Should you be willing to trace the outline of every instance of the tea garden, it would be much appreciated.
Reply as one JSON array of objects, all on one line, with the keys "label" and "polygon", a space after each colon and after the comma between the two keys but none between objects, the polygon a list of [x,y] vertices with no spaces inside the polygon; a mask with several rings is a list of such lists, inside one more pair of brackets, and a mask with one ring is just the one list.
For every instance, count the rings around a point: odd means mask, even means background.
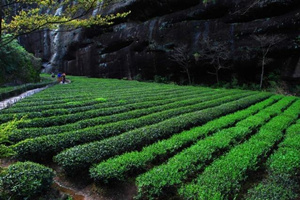
[{"label": "tea garden", "polygon": [[0,111],[0,124],[5,125],[17,120],[16,128],[8,135],[7,147],[14,152],[14,157],[21,161],[31,161],[39,163],[52,162],[63,168],[67,176],[75,176],[79,173],[91,177],[98,185],[134,180],[137,187],[136,199],[167,199],[171,198],[190,199],[295,199],[299,193],[300,149],[300,99],[296,97],[277,95],[265,92],[230,89],[214,89],[203,87],[183,86],[122,80],[85,78],[72,76],[70,84],[58,84],[25,99],[7,109]]}]

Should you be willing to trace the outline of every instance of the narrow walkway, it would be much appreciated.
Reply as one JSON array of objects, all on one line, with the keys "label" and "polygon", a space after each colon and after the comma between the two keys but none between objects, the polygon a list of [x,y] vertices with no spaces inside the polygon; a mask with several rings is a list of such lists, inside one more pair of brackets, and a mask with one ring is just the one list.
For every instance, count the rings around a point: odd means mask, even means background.
[{"label": "narrow walkway", "polygon": [[4,101],[0,101],[0,110],[4,109],[11,106],[12,105],[24,98],[32,95],[45,89],[49,87],[50,86],[46,86],[46,87],[34,89],[32,90],[30,90],[19,95],[5,100]]}]

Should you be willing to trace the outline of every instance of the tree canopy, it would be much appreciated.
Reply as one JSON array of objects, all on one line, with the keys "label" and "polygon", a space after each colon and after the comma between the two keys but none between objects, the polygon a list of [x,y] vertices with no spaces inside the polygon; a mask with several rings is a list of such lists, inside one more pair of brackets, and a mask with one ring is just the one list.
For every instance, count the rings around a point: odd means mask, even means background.
[{"label": "tree canopy", "polygon": [[[10,34],[14,38],[18,36],[47,28],[50,29],[57,29],[62,24],[66,27],[74,28],[81,27],[88,27],[92,25],[106,25],[111,24],[114,19],[124,17],[128,15],[128,13],[119,13],[114,15],[102,16],[97,12],[92,12],[97,10],[101,5],[102,0],[52,0],[0,0],[0,32],[2,40],[3,38],[3,34]],[[10,41],[2,41],[2,44]]]},{"label": "tree canopy", "polygon": [[[41,64],[40,59],[35,58],[32,54],[28,53],[16,40],[12,40],[8,45],[0,46],[0,86],[6,83],[18,84],[30,82],[39,82],[39,75]],[[6,40],[6,38],[11,38],[11,35],[5,35],[2,40]]]},{"label": "tree canopy", "polygon": [[107,25],[112,24],[114,19],[125,17],[130,13],[118,13],[113,15],[101,16],[99,12],[102,4],[102,0],[20,0],[0,0],[0,84],[9,83],[18,81],[23,82],[33,82],[37,80],[40,67],[33,55],[27,53],[25,49],[20,46],[15,39],[20,36],[41,30],[49,30],[58,29],[60,25],[64,25],[64,30],[77,28],[80,27],[89,27],[93,25]]}]

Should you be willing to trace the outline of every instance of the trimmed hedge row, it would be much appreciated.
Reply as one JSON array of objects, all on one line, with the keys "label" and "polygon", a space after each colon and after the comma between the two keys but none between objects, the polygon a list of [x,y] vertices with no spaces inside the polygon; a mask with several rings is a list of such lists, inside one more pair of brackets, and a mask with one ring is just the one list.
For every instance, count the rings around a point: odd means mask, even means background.
[{"label": "trimmed hedge row", "polygon": [[[44,110],[54,108],[65,108],[65,106],[74,106],[91,105],[99,102],[96,101],[95,98],[104,96],[107,98],[117,99],[117,97],[107,90],[96,92],[99,91],[95,88],[93,94],[89,93],[85,90],[77,90],[70,92],[67,85],[57,85],[53,87],[48,89],[42,93],[38,93],[37,95],[31,96],[25,99],[19,103],[15,105],[9,110],[1,111],[1,113],[16,113],[30,111],[28,110],[29,106],[33,111],[38,110],[39,112],[40,108]],[[122,90],[118,91],[118,97],[130,97],[134,94],[144,93],[146,97],[153,96],[153,93],[156,92],[163,94],[168,91],[175,93],[178,91],[171,88],[166,90],[156,88],[154,89],[150,88],[148,89],[138,88],[125,91],[127,90]],[[46,93],[52,94],[50,95],[47,100],[42,99],[42,95]],[[79,102],[81,104],[73,105],[67,105],[65,104],[72,101]],[[54,94],[59,94],[60,98],[59,100],[55,100],[57,96]],[[59,87],[65,90],[60,92]],[[182,89],[178,90],[181,91]],[[66,95],[67,90],[68,92]]]},{"label": "trimmed hedge row", "polygon": [[[81,79],[77,81],[72,80],[72,84],[62,85],[58,85],[54,88],[35,96],[25,99],[24,102],[30,103],[30,102],[34,103],[36,99],[37,100],[45,101],[49,101],[49,99],[56,100],[60,100],[71,97],[84,97],[101,96],[104,94],[106,95],[113,96],[112,94],[129,94],[133,92],[136,93],[152,93],[164,91],[174,91],[195,90],[195,87],[186,86],[184,87],[175,87],[171,85],[150,83],[144,83],[132,81],[124,81],[108,79],[96,79],[90,82],[85,80],[85,78],[72,77],[75,79]],[[208,89],[201,87],[197,87],[197,89]],[[92,93],[87,92],[87,89],[94,92]]]},{"label": "trimmed hedge row", "polygon": [[[187,100],[181,101],[183,97],[178,99],[164,100],[166,101],[149,102],[145,104],[138,104],[135,106],[143,106],[147,108],[130,111],[135,105],[130,106],[126,113],[126,107],[121,107],[120,110],[114,109],[106,109],[94,111],[95,115],[103,115],[113,113],[115,112],[120,114],[118,114],[102,117],[89,118],[85,113],[82,115],[76,115],[79,121],[74,123],[58,126],[54,126],[46,127],[41,130],[41,128],[27,128],[16,130],[9,137],[10,141],[14,142],[18,142],[27,138],[32,138],[41,136],[45,135],[49,135],[56,134],[64,132],[69,132],[75,130],[83,129],[87,127],[93,127],[98,125],[136,118],[151,114],[157,112],[165,111],[172,109],[190,105],[191,104],[198,104],[204,101],[209,100],[223,96],[231,93],[227,92],[226,93],[218,94],[201,98],[196,94],[197,98],[192,98]],[[167,103],[164,106],[163,103]],[[42,122],[46,122],[43,119]],[[86,119],[84,120],[79,120],[81,119]]]},{"label": "trimmed hedge row", "polygon": [[[58,85],[40,94],[31,97],[24,100],[24,103],[39,103],[35,100],[38,100],[50,103],[49,100],[55,101],[58,100],[63,100],[66,98],[73,98],[73,97],[86,99],[94,96],[98,97],[106,96],[114,97],[113,93],[123,96],[133,95],[141,93],[147,95],[159,93],[170,92],[175,92],[180,93],[180,91],[208,90],[208,88],[200,87],[194,88],[196,87],[175,87],[171,85],[156,84],[146,83],[142,83],[125,81],[125,82],[117,80],[115,85],[112,84],[113,80],[109,80],[99,79],[94,81],[90,83],[83,83],[85,79],[80,78],[79,82],[72,82],[72,84],[62,85]],[[94,92],[89,94],[88,90],[92,90]],[[102,83],[107,82],[107,85]]]},{"label": "trimmed hedge row", "polygon": [[[6,122],[15,118],[21,118],[26,114],[26,118],[45,117],[68,115],[72,116],[76,113],[85,112],[92,113],[88,118],[92,117],[94,113],[99,113],[98,116],[102,115],[113,114],[121,112],[125,112],[131,110],[140,108],[144,108],[154,106],[162,105],[168,102],[174,102],[174,100],[186,99],[187,97],[198,96],[210,95],[211,93],[215,93],[212,89],[211,91],[199,92],[200,93],[194,92],[186,92],[180,93],[180,95],[176,94],[177,97],[173,94],[149,98],[147,97],[135,97],[135,101],[129,100],[132,102],[125,102],[121,101],[117,102],[105,102],[105,100],[101,101],[98,100],[97,103],[85,106],[77,107],[70,107],[66,108],[54,109],[47,110],[35,112],[21,112],[20,108],[20,113],[14,114],[11,113],[7,114],[0,114],[0,123]],[[27,122],[31,120],[27,120]]]},{"label": "trimmed hedge row", "polygon": [[[27,103],[22,101],[9,109],[1,111],[1,113],[15,114],[18,113],[22,114],[23,113],[36,111],[37,112],[52,109],[50,110],[57,109],[64,109],[81,108],[79,107],[98,105],[100,102],[102,107],[109,107],[124,104],[121,100],[126,98],[126,103],[134,103],[149,99],[150,100],[163,99],[164,95],[178,95],[178,90],[167,92],[161,90],[149,93],[150,92],[144,89],[144,92],[134,92],[132,93],[128,92],[118,93],[117,97],[111,94],[107,96],[103,93],[99,95],[94,94],[86,97],[83,100],[73,96],[63,99],[60,104],[54,101],[49,105],[45,105],[42,101],[37,98],[35,100],[35,104],[31,105]],[[187,90],[182,93],[200,93],[212,92],[208,90],[203,89],[196,91],[191,91]],[[108,102],[100,101],[97,99],[99,96],[110,100]],[[49,90],[53,88],[49,88]],[[128,101],[127,99],[130,98]],[[136,95],[139,94],[141,95]]]},{"label": "trimmed hedge row", "polygon": [[[246,142],[234,148],[227,154],[214,162],[204,170],[204,172],[192,183],[182,186],[179,190],[179,194],[185,199],[231,199],[235,197],[241,186],[240,183],[247,178],[247,172],[256,170],[259,164],[267,155],[278,141],[280,141],[283,136],[282,132],[292,123],[297,119],[300,112],[300,105],[296,102],[289,107],[284,113],[288,113],[289,117],[284,114],[280,115],[274,118],[261,128],[260,131]],[[279,120],[281,124],[278,126]]]},{"label": "trimmed hedge row", "polygon": [[287,129],[287,135],[284,141],[281,143],[279,145],[280,148],[298,148],[300,139],[298,140],[300,136],[300,120],[298,120],[297,123]]},{"label": "trimmed hedge row", "polygon": [[166,138],[185,129],[199,125],[218,117],[235,111],[267,98],[271,94],[263,93],[256,93],[256,94],[231,102],[222,104],[222,105],[211,108],[186,114],[166,120],[150,126],[146,126],[105,140],[91,143],[74,147],[64,151],[59,154],[54,158],[57,163],[64,168],[66,172],[74,172],[78,170],[87,169],[91,164],[99,162],[105,159],[128,151],[132,151],[155,142],[160,139]]},{"label": "trimmed hedge row", "polygon": [[[237,123],[236,126],[244,126],[249,127],[249,124],[251,124],[256,127],[254,127],[252,128],[257,128],[258,125],[259,127],[260,125],[259,121],[265,121],[272,118],[275,115],[281,114],[289,105],[293,103],[296,99],[295,97],[284,97],[284,98],[273,106],[270,107],[263,110],[265,111],[261,112],[254,116],[250,116],[250,117],[242,121]],[[254,123],[257,122],[259,123]],[[279,108],[281,109],[278,109]]]},{"label": "trimmed hedge row", "polygon": [[[93,124],[97,125],[99,124],[117,121],[127,119],[139,117],[148,114],[161,111],[165,109],[170,109],[175,107],[184,106],[195,104],[202,102],[211,100],[215,98],[219,98],[227,94],[237,93],[234,91],[228,91],[226,92],[205,94],[205,96],[199,95],[192,95],[196,97],[186,96],[187,100],[181,101],[182,97],[180,98],[175,98],[171,100],[176,103],[170,103],[166,105],[161,104],[161,102],[150,102],[147,106],[151,107],[139,110],[135,110],[128,112],[132,107],[129,108],[119,107],[104,109],[103,108],[90,110],[85,112],[80,112],[72,114],[48,117],[38,118],[33,119],[24,121],[22,123],[18,124],[18,128],[43,127],[56,126],[60,126],[66,124],[73,123],[79,121],[83,119],[90,119],[85,126],[83,122],[79,123],[81,127],[93,126]],[[99,118],[94,120],[91,118],[100,117],[98,116],[111,115],[113,116],[108,116],[105,118]],[[112,115],[112,114],[116,113],[122,113],[118,115]],[[169,102],[171,101],[165,100],[163,102]],[[131,113],[135,113],[132,115],[131,117]]]},{"label": "trimmed hedge row", "polygon": [[138,197],[141,197],[149,199],[158,197],[168,190],[175,190],[175,186],[180,184],[190,176],[196,173],[205,166],[205,164],[213,158],[213,155],[230,149],[232,145],[242,141],[242,139],[254,131],[258,127],[264,124],[270,118],[269,115],[262,115],[269,112],[267,110],[273,110],[273,115],[277,114],[283,108],[287,107],[293,99],[288,100],[285,98],[254,115],[250,117],[260,119],[250,121],[246,119],[239,122],[243,124],[244,121],[249,122],[243,126],[238,126],[231,128],[222,130],[214,135],[201,140],[191,147],[181,152],[170,159],[167,163],[154,168],[146,173],[137,178],[138,193]]},{"label": "trimmed hedge row", "polygon": [[[206,88],[201,88],[197,90],[193,89],[173,88],[167,88],[157,87],[153,88],[148,86],[143,88],[132,88],[128,90],[120,89],[121,90],[110,91],[107,87],[104,91],[96,88],[95,87],[93,93],[89,93],[86,88],[91,89],[90,86],[79,90],[75,90],[63,96],[59,95],[60,96],[59,100],[53,93],[59,89],[59,84],[57,86],[48,90],[43,93],[24,99],[21,104],[16,105],[15,107],[35,106],[36,107],[41,105],[44,106],[55,103],[55,104],[62,103],[66,103],[66,101],[84,101],[88,102],[91,99],[98,97],[104,97],[112,99],[131,97],[134,95],[138,94],[141,96],[149,97],[154,96],[154,94],[176,94],[186,91],[186,92],[199,91],[197,92],[206,91],[210,91]],[[49,93],[53,95],[46,97],[47,99],[43,98],[42,94],[47,94]],[[64,90],[67,89],[63,87]],[[63,93],[64,91],[60,91]],[[118,96],[115,95],[118,94]]]},{"label": "trimmed hedge row", "polygon": [[[62,85],[59,84],[47,91],[36,96],[33,96],[24,100],[24,103],[31,103],[33,104],[35,100],[39,100],[50,103],[50,100],[55,101],[63,100],[70,97],[81,98],[81,97],[85,99],[92,96],[105,94],[104,95],[114,96],[110,93],[113,91],[116,93],[124,95],[125,94],[144,92],[145,93],[150,93],[157,90],[161,92],[166,91],[179,90],[183,90],[183,88],[176,88],[168,86],[156,85],[152,84],[150,87],[150,84],[143,85],[139,84],[136,84],[129,86],[130,83],[122,84],[119,80],[119,85],[114,86],[109,83],[113,80],[108,80],[108,85],[101,85],[102,80],[98,79],[96,84],[94,83],[87,84],[77,83],[72,82],[72,84]],[[88,93],[86,89],[92,89],[94,93]],[[145,90],[146,87],[149,90]]]},{"label": "trimmed hedge row", "polygon": [[104,139],[105,138],[117,135],[130,130],[159,122],[178,115],[199,110],[210,107],[217,106],[226,102],[232,101],[251,94],[256,94],[253,92],[245,92],[247,93],[228,96],[214,100],[197,104],[191,106],[181,107],[160,112],[133,119],[121,121],[100,126],[92,127],[79,130],[52,135],[43,136],[31,139],[27,139],[18,143],[14,145],[14,149],[17,153],[19,158],[29,159],[36,158],[40,158],[44,157],[48,155],[53,155],[58,152],[70,147],[77,145]]},{"label": "trimmed hedge row", "polygon": [[[98,181],[105,182],[105,183],[117,180],[118,181],[124,181],[127,177],[130,172],[135,172],[142,169],[143,170],[147,168],[150,163],[159,158],[164,157],[168,157],[172,154],[196,141],[205,136],[211,133],[227,126],[237,121],[247,117],[253,114],[267,106],[275,102],[281,98],[280,96],[273,96],[266,100],[258,103],[244,110],[233,113],[212,121],[211,121],[200,127],[197,127],[192,129],[173,136],[169,139],[163,140],[159,142],[144,148],[141,152],[136,151],[124,154],[107,160],[97,165],[90,169],[91,177]],[[161,178],[165,178],[163,175]]]},{"label": "trimmed hedge row", "polygon": [[[105,108],[109,108],[113,110],[113,108],[121,106],[126,106],[143,103],[147,101],[149,102],[160,101],[164,101],[164,100],[178,97],[184,98],[184,96],[198,95],[203,96],[201,95],[206,95],[215,92],[212,90],[210,91],[205,91],[201,92],[189,91],[180,92],[179,94],[175,93],[163,93],[163,96],[154,96],[150,98],[148,97],[150,96],[137,96],[134,98],[130,99],[130,101],[120,101],[119,98],[113,99],[114,98],[109,98],[109,102],[107,102],[106,98],[95,100],[95,104],[87,105],[78,107],[77,104],[72,103],[74,102],[69,103],[66,101],[64,102],[67,106],[68,104],[73,105],[77,105],[74,107],[62,108],[54,109],[50,109],[41,111],[33,112],[26,114],[28,118],[41,117],[47,117],[56,115],[69,114],[87,111],[93,109]],[[5,116],[13,116],[10,114],[2,114],[1,119]],[[20,113],[16,114],[16,116],[20,115],[23,116],[26,112],[24,113]],[[89,100],[90,102],[92,97],[90,97]],[[137,98],[140,101],[136,102]],[[132,100],[135,99],[134,101]]]},{"label": "trimmed hedge row", "polygon": [[247,199],[252,200],[257,199],[279,199],[283,200],[296,199],[297,195],[295,192],[299,187],[299,183],[296,177],[298,177],[300,173],[300,120],[298,120],[298,123],[293,125],[287,129],[285,138],[283,142],[279,144],[279,148],[267,161],[267,168],[268,176],[263,181],[253,188],[248,191]]},{"label": "trimmed hedge row", "polygon": [[243,140],[243,138],[251,134],[252,130],[245,127],[231,127],[233,128],[224,129],[211,136],[199,141],[199,142],[168,160],[167,164],[164,164],[154,168],[151,170],[137,177],[136,182],[138,189],[138,194],[135,199],[152,199],[161,198],[176,194],[176,186],[180,185],[185,180],[190,176],[195,174],[206,165],[206,163],[211,161],[215,155],[221,152],[228,151],[234,145]]}]

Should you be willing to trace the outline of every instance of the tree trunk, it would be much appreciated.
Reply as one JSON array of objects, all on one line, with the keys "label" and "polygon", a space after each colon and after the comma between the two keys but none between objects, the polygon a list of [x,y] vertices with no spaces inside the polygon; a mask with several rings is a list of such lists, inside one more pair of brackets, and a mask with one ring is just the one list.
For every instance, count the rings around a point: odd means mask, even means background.
[{"label": "tree trunk", "polygon": [[218,64],[216,68],[215,66],[216,71],[215,72],[217,84],[219,85],[219,74],[218,73],[219,71],[222,67],[220,63],[220,57],[218,56],[217,60],[217,64]]},{"label": "tree trunk", "polygon": [[216,77],[217,84],[219,84],[219,74],[218,73],[220,69],[220,68],[221,67],[217,68],[215,73]]},{"label": "tree trunk", "polygon": [[190,74],[189,70],[190,69],[186,68],[186,72],[188,77],[189,85],[192,85]]},{"label": "tree trunk", "polygon": [[0,44],[2,40],[2,25],[3,13],[2,8],[3,4],[2,6],[2,0],[0,0]]},{"label": "tree trunk", "polygon": [[261,72],[260,85],[260,89],[262,89],[263,80],[264,74],[265,61],[265,57],[263,57],[262,60],[262,68]]}]

